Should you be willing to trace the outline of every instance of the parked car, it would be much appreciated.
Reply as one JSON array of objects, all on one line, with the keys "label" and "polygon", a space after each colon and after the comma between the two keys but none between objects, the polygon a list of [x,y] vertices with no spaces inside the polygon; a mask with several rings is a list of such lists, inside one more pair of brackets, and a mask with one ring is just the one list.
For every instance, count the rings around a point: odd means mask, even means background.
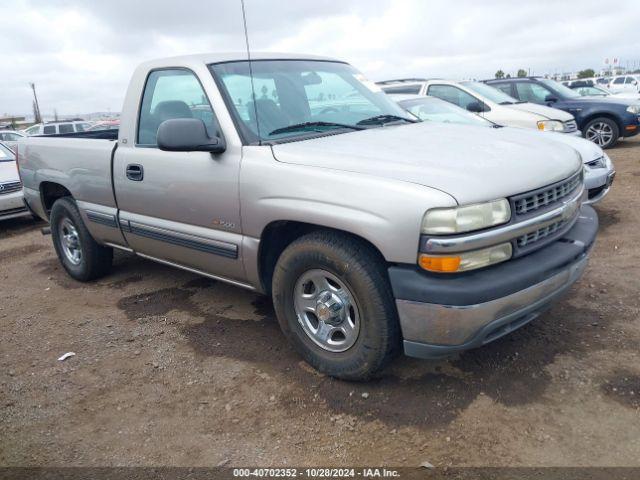
[{"label": "parked car", "polygon": [[70,121],[64,122],[48,122],[34,125],[23,131],[27,136],[40,135],[52,135],[73,133],[86,131],[90,126],[89,122],[79,121]]},{"label": "parked car", "polygon": [[120,126],[120,121],[118,120],[113,120],[111,121],[105,121],[99,122],[93,125],[87,129],[87,131],[110,130],[118,130]]},{"label": "parked car", "polygon": [[0,142],[14,151],[17,143],[21,139],[27,136],[21,132],[13,130],[0,130]]},{"label": "parked car", "polygon": [[608,85],[609,90],[615,93],[623,92],[634,93],[640,93],[640,76],[634,75],[619,75],[621,76],[616,76],[611,79]]},{"label": "parked car", "polygon": [[[584,203],[589,204],[599,203],[609,192],[615,176],[615,171],[612,162],[606,153],[597,145],[582,138],[569,135],[561,135],[550,132],[546,138],[566,144],[576,149],[581,156],[585,169],[585,187],[588,193],[587,198]],[[482,118],[452,104],[434,97],[426,97],[418,95],[403,95],[391,94],[391,98],[403,108],[423,121],[430,121],[462,124],[471,126],[497,128],[501,126]],[[532,135],[541,135],[535,131],[528,131]]]},{"label": "parked car", "polygon": [[573,114],[584,137],[605,149],[614,146],[620,138],[637,135],[640,131],[640,104],[625,99],[603,98],[584,98],[577,92],[566,87],[555,81],[537,77],[526,77],[524,78],[497,79],[487,80],[486,83],[497,88],[510,95],[521,100],[555,107]]},{"label": "parked car", "polygon": [[0,221],[13,218],[31,215],[23,200],[22,185],[18,173],[15,156],[12,150],[7,146],[0,142]]},{"label": "parked car", "polygon": [[577,91],[581,96],[592,97],[607,97],[625,99],[635,100],[640,102],[640,93],[624,92],[615,93],[615,94],[603,87],[594,85],[592,86],[577,84],[569,86],[571,89]]},{"label": "parked car", "polygon": [[[584,204],[583,166],[577,151],[566,145],[516,129],[474,129],[461,125],[417,121],[350,65],[325,57],[251,53],[252,62],[232,54],[197,55],[150,61],[136,69],[124,100],[119,131],[88,132],[59,137],[31,137],[18,144],[18,162],[27,202],[40,217],[50,220],[53,243],[63,267],[73,278],[85,282],[108,273],[115,248],[271,296],[282,331],[305,360],[320,371],[342,379],[367,379],[383,368],[403,344],[406,355],[433,358],[486,344],[531,321],[581,277],[598,230],[597,213]],[[323,97],[328,107],[316,108]],[[334,99],[345,99],[337,109]]]},{"label": "parked car", "polygon": [[388,93],[412,93],[416,94],[434,96],[477,114],[484,118],[500,125],[566,133],[579,135],[576,123],[572,115],[559,110],[530,103],[519,101],[481,82],[467,81],[460,82],[456,81],[436,79],[432,80],[421,80],[411,79],[380,82],[381,88]]}]

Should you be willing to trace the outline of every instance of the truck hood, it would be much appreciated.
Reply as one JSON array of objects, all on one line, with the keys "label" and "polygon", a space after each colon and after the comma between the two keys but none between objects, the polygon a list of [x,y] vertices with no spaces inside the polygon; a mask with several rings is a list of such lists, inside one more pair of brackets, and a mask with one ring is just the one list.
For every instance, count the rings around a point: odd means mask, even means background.
[{"label": "truck hood", "polygon": [[0,183],[19,181],[19,177],[17,167],[15,161],[0,161]]},{"label": "truck hood", "polygon": [[574,148],[560,142],[549,141],[548,135],[531,135],[525,129],[492,128],[430,122],[421,122],[415,124],[390,126],[287,143],[272,145],[273,153],[276,160],[286,163],[338,170],[393,179],[423,185],[443,191],[454,197],[461,204],[480,202],[522,193],[559,181],[569,176],[581,167],[581,158]]},{"label": "truck hood", "polygon": [[547,119],[559,120],[563,122],[569,121],[573,119],[573,115],[558,109],[532,103],[526,102],[524,103],[517,103],[510,105],[504,105],[509,108],[532,113],[542,116]]}]

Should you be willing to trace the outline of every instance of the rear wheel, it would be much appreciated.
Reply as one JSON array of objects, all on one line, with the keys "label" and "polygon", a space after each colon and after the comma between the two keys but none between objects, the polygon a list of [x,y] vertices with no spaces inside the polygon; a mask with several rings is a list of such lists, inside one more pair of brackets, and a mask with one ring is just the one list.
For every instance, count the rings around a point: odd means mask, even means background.
[{"label": "rear wheel", "polygon": [[399,350],[400,334],[395,303],[387,277],[383,259],[367,244],[345,234],[334,232],[314,232],[300,238],[287,247],[278,260],[273,277],[273,300],[279,323],[284,333],[306,361],[318,370],[329,375],[346,380],[365,380],[371,378],[385,366]]},{"label": "rear wheel", "polygon": [[604,117],[592,119],[585,127],[584,130],[584,136],[586,139],[595,143],[604,149],[612,147],[617,143],[620,133],[617,123],[612,119]]},{"label": "rear wheel", "polygon": [[102,276],[108,273],[112,264],[113,252],[111,248],[101,246],[93,238],[85,226],[75,202],[69,197],[63,197],[55,202],[52,208],[50,218],[52,238],[57,255],[68,274],[75,279],[81,281],[88,281]]}]

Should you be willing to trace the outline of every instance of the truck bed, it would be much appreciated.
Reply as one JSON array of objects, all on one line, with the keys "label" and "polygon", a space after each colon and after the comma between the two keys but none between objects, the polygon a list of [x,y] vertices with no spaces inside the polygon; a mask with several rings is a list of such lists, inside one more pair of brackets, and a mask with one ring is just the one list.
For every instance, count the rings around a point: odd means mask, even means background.
[{"label": "truck bed", "polygon": [[103,137],[118,135],[116,130],[110,131],[82,132],[77,133],[47,136],[32,136],[18,143],[19,164],[26,198],[34,197],[39,200],[42,189],[42,182],[53,181],[65,186],[72,194],[77,201],[85,201],[111,207],[116,205],[111,182],[112,156],[117,145],[116,138],[108,139]]},{"label": "truck bed", "polygon": [[57,137],[72,138],[95,139],[99,139],[117,141],[119,129],[106,129],[104,130],[99,130],[80,132],[46,135],[38,135],[33,137]]}]

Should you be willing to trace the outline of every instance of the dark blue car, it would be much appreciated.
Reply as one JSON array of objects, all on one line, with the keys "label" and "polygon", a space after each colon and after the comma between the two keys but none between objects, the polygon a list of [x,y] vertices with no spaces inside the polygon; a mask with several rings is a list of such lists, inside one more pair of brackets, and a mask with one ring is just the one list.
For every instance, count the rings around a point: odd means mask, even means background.
[{"label": "dark blue car", "polygon": [[586,98],[581,96],[576,92],[555,81],[537,77],[522,77],[486,80],[485,83],[501,90],[509,95],[522,101],[536,103],[560,109],[573,114],[580,130],[585,138],[594,142],[603,148],[609,148],[616,144],[619,138],[633,136],[640,133],[640,104],[634,100],[607,98]]}]

